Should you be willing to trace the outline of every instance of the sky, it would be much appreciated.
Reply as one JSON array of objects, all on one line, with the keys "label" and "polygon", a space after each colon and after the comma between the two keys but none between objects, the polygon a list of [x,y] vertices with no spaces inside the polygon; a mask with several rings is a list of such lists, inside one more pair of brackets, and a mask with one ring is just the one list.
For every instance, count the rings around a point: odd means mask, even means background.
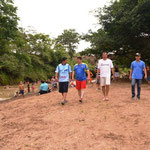
[{"label": "sky", "polygon": [[[49,34],[52,38],[55,38],[62,33],[64,29],[76,29],[77,32],[81,34],[83,33],[87,33],[89,29],[92,29],[92,31],[96,31],[98,28],[97,20],[94,16],[90,11],[109,4],[110,0],[14,0],[15,6],[19,7],[17,13],[20,18],[19,25],[20,26],[26,29],[30,27],[34,29],[39,33]],[[80,43],[77,51],[81,51],[90,46],[90,43],[86,43],[85,41],[81,41]]]}]

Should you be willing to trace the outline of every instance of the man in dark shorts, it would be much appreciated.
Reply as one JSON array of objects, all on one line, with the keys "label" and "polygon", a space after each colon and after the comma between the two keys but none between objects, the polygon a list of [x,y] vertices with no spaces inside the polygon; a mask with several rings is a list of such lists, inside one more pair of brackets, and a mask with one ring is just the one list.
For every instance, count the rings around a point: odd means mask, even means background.
[{"label": "man in dark shorts", "polygon": [[19,94],[23,96],[24,98],[24,85],[22,81],[20,81],[19,90]]},{"label": "man in dark shorts", "polygon": [[[66,97],[67,97],[68,90],[69,84],[69,80],[71,80],[71,68],[69,64],[67,64],[68,60],[65,56],[62,60],[62,63],[58,65],[55,72],[56,74],[55,73],[55,78],[58,83],[59,80],[59,91],[62,95],[63,96],[61,104],[64,105],[67,103]],[[59,75],[59,79],[58,81],[58,77]]]}]

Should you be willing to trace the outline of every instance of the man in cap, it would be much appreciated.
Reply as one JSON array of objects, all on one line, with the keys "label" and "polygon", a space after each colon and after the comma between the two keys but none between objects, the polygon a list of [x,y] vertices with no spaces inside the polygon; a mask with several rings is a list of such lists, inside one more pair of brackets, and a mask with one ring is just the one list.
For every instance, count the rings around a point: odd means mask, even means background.
[{"label": "man in cap", "polygon": [[137,82],[137,99],[140,100],[141,86],[142,81],[143,77],[143,72],[144,70],[145,78],[146,80],[147,78],[147,73],[145,63],[141,60],[139,59],[141,59],[141,55],[140,53],[136,53],[136,57],[135,55],[136,60],[131,63],[131,68],[129,78],[131,80],[132,90],[132,99],[136,98],[135,97],[135,85]]}]

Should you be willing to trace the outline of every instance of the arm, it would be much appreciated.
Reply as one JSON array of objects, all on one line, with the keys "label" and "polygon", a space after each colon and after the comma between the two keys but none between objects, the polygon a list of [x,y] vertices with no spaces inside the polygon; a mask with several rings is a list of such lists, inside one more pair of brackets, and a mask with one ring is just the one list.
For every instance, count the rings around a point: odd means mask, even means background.
[{"label": "arm", "polygon": [[147,72],[146,68],[144,68],[145,78],[147,81]]},{"label": "arm", "polygon": [[75,72],[74,70],[72,73],[72,80],[74,80]]},{"label": "arm", "polygon": [[58,73],[56,71],[55,76],[56,82],[58,82]]},{"label": "arm", "polygon": [[115,79],[115,75],[114,68],[111,68],[113,75],[113,79]]},{"label": "arm", "polygon": [[100,69],[97,69],[97,79],[99,79],[99,77]]},{"label": "arm", "polygon": [[130,73],[129,77],[130,81],[132,79],[132,75],[133,69],[130,69]]},{"label": "arm", "polygon": [[88,78],[86,79],[90,80],[90,72],[91,71],[87,70]]},{"label": "arm", "polygon": [[69,78],[71,82],[72,76],[72,72],[70,64],[69,67]]},{"label": "arm", "polygon": [[58,81],[58,74],[59,72],[58,65],[55,72],[55,77],[57,83]]}]

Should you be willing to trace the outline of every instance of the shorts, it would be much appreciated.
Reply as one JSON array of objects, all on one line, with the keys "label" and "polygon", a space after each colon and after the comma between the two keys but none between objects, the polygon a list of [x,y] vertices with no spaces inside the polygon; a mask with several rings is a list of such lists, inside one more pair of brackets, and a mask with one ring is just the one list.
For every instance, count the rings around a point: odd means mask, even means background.
[{"label": "shorts", "polygon": [[67,93],[68,92],[69,82],[59,82],[59,92],[62,93]]},{"label": "shorts", "polygon": [[110,77],[100,77],[100,82],[102,87],[103,86],[110,85],[111,79]]},{"label": "shorts", "polygon": [[83,81],[76,80],[76,89],[79,90],[87,88],[86,87],[86,81],[87,80]]},{"label": "shorts", "polygon": [[19,94],[24,95],[24,90],[20,90]]},{"label": "shorts", "polygon": [[120,73],[119,72],[115,72],[115,77],[118,78],[120,77]]},{"label": "shorts", "polygon": [[148,78],[147,76],[147,81],[150,81],[150,75]]}]

